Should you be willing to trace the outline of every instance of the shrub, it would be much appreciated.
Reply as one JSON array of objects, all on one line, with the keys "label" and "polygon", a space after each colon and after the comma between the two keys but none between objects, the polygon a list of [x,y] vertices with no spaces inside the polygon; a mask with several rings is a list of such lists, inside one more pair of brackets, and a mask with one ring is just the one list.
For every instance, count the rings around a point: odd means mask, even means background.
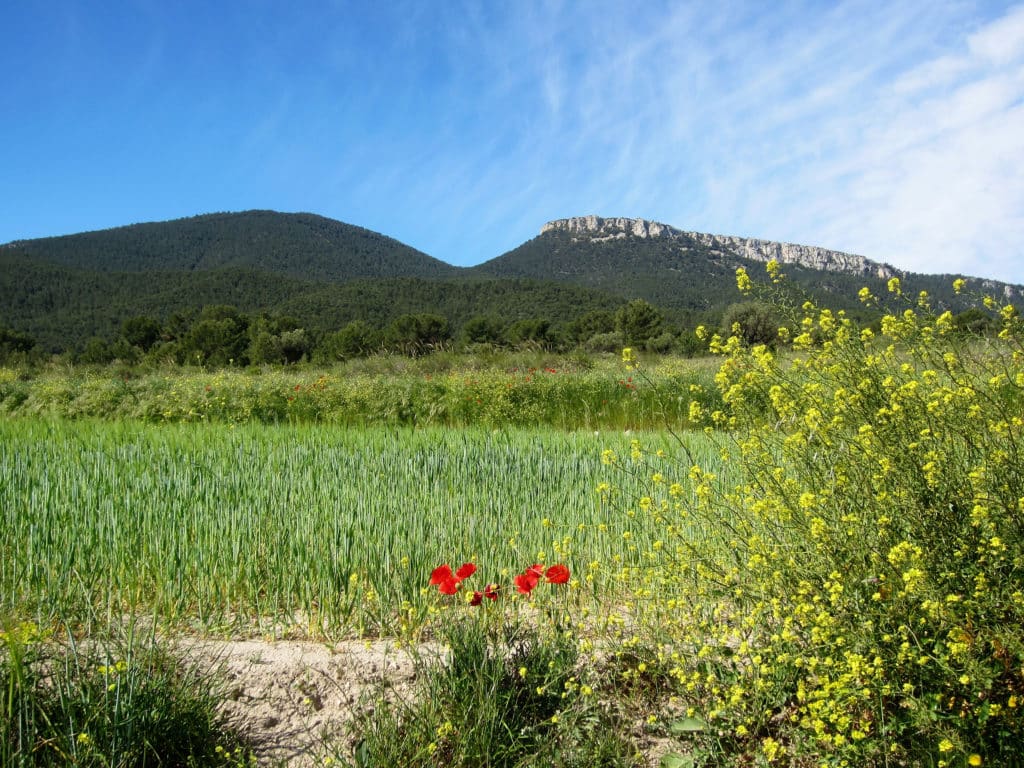
[{"label": "shrub", "polygon": [[682,451],[676,462],[633,449],[632,470],[650,477],[648,493],[633,503],[634,514],[649,515],[663,530],[646,554],[650,567],[632,572],[637,623],[657,638],[691,714],[707,724],[694,734],[724,762],[757,760],[803,765],[1005,765],[1019,758],[1024,740],[1024,591],[1021,578],[1024,571],[1024,330],[1014,307],[985,303],[1002,321],[998,338],[966,341],[956,330],[950,313],[933,313],[926,295],[906,302],[895,279],[889,288],[905,305],[882,320],[880,334],[858,329],[844,316],[806,303],[794,354],[779,359],[763,346],[746,347],[736,335],[711,341],[724,358],[716,379],[725,406],[710,412],[696,401],[690,412],[717,432],[721,453],[736,477],[716,477]]}]

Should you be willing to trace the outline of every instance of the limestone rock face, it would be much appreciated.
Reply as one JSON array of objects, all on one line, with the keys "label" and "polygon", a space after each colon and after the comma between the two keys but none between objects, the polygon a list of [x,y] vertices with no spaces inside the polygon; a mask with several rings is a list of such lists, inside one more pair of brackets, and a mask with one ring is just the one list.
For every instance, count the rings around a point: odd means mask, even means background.
[{"label": "limestone rock face", "polygon": [[899,271],[888,265],[875,262],[861,256],[815,247],[747,238],[683,231],[667,225],[643,219],[619,218],[605,218],[592,215],[551,221],[541,227],[541,234],[555,230],[562,230],[595,242],[624,238],[628,236],[643,238],[665,237],[680,240],[691,240],[710,249],[763,262],[774,259],[783,264],[796,264],[814,269],[870,276],[885,279],[899,275]]}]

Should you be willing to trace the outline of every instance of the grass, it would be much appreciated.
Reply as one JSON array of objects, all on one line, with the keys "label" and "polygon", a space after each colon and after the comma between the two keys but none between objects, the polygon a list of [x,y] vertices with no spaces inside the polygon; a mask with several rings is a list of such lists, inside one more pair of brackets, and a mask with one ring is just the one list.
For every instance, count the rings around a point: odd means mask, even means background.
[{"label": "grass", "polygon": [[302,633],[311,635],[410,631],[423,621],[432,603],[424,589],[431,569],[444,562],[478,561],[484,581],[504,581],[530,561],[566,562],[577,576],[574,592],[582,598],[589,585],[586,576],[620,567],[645,548],[642,520],[631,521],[633,541],[623,548],[618,514],[602,503],[595,489],[607,474],[599,453],[610,446],[627,455],[632,435],[534,430],[344,428],[314,425],[150,425],[134,422],[20,420],[0,421],[0,603],[5,613],[47,624],[105,622],[127,613],[146,613],[171,623],[194,623],[207,629]]},{"label": "grass", "polygon": [[[142,420],[147,422],[286,423],[325,423],[345,425],[464,426],[547,426],[563,430],[656,428],[668,423],[681,427],[688,423],[688,398],[664,396],[664,392],[685,393],[695,384],[712,393],[713,367],[705,360],[664,359],[649,372],[657,387],[638,387],[617,360],[541,357],[484,359],[431,356],[418,360],[382,358],[328,368],[205,371],[197,369],[51,368],[35,371],[0,368],[0,412],[8,415]],[[707,395],[709,406],[718,396]]]},{"label": "grass", "polygon": [[255,764],[250,750],[216,712],[218,688],[210,673],[186,667],[147,637],[136,637],[130,630],[86,643],[76,642],[72,636],[48,637],[30,622],[0,629],[0,764],[8,768],[40,768],[73,765],[85,768],[130,768],[147,765],[175,767],[208,766],[241,767]]},{"label": "grass", "polygon": [[[657,404],[612,421],[615,432],[558,432],[550,426],[594,425],[573,389],[608,372],[446,372],[440,383],[422,371],[386,382],[353,376],[291,385],[287,371],[252,379],[231,372],[121,381],[0,376],[7,411],[82,416],[96,404],[135,421],[47,422],[22,418],[0,423],[0,508],[7,536],[0,543],[0,598],[8,612],[51,625],[142,612],[210,628],[269,627],[317,635],[356,632],[413,633],[428,621],[451,651],[445,662],[422,668],[420,695],[364,721],[353,765],[525,765],[538,756],[554,765],[618,764],[628,759],[622,720],[611,716],[623,697],[644,696],[656,726],[659,706],[679,718],[662,726],[684,748],[664,765],[1003,765],[1018,760],[1024,742],[1021,547],[1024,328],[1015,308],[985,303],[1003,319],[998,340],[969,343],[954,333],[950,313],[934,314],[923,296],[904,312],[884,317],[878,333],[808,304],[792,353],[778,358],[735,337],[711,340],[725,359],[716,378],[720,408],[698,381],[644,369],[618,382],[629,402]],[[513,600],[473,609],[424,585],[434,566],[476,562],[478,584],[503,583],[528,563],[566,563],[575,577],[556,602]],[[565,621],[596,606],[606,617],[604,679],[584,680],[579,652],[592,638],[590,625]],[[710,431],[675,445],[660,431],[636,441],[620,429],[655,422],[682,427],[702,420]],[[265,396],[290,403],[286,418],[268,417],[256,407]],[[165,411],[124,411],[125,403],[154,403],[166,388]],[[590,707],[584,685],[609,707]],[[148,425],[146,420],[226,423]]]},{"label": "grass", "polygon": [[[583,666],[576,639],[566,634],[538,634],[537,628],[513,621],[475,618],[449,624],[442,632],[448,654],[445,663],[426,658],[420,660],[419,689],[410,701],[381,701],[380,706],[353,725],[360,741],[354,753],[355,768],[390,765],[426,768],[430,766],[513,768],[540,765],[579,767],[632,765],[636,749],[623,734],[627,729],[616,712],[600,704],[594,696],[596,670]],[[346,761],[346,749],[337,754],[339,761]]]}]

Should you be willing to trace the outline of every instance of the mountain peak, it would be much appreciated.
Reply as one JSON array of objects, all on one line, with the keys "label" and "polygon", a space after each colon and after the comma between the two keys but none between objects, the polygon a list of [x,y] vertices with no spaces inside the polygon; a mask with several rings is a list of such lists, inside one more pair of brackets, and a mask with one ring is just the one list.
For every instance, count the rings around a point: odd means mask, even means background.
[{"label": "mountain peak", "polygon": [[593,215],[550,221],[541,228],[541,234],[554,230],[561,230],[576,233],[597,233],[597,237],[590,236],[589,240],[596,241],[624,238],[630,236],[643,238],[685,234],[679,230],[664,224],[640,218],[605,218]]},{"label": "mountain peak", "polygon": [[665,238],[679,241],[682,248],[695,243],[724,255],[728,254],[762,262],[774,259],[783,264],[794,264],[813,269],[885,279],[904,273],[888,265],[873,261],[863,256],[816,247],[756,239],[685,231],[666,224],[639,218],[609,218],[590,215],[549,221],[541,229],[541,235],[553,231],[565,231],[577,238],[597,242],[624,239],[628,237],[647,238]]}]

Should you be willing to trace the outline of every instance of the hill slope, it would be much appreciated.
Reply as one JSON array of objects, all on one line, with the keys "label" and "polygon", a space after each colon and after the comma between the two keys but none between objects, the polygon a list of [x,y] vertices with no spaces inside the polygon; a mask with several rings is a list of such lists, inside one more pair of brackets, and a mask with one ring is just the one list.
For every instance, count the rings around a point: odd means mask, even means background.
[{"label": "hill slope", "polygon": [[135,273],[152,271],[187,272],[250,267],[305,280],[340,282],[358,278],[389,277],[441,278],[456,275],[460,270],[379,233],[312,214],[303,213],[289,214],[266,211],[250,211],[239,213],[220,213],[51,238],[15,242],[0,248],[0,265],[20,257],[53,265],[105,272]]},{"label": "hill slope", "polygon": [[[688,232],[648,220],[589,216],[551,221],[542,227],[540,235],[512,250],[471,270],[477,275],[542,279],[578,284],[630,298],[640,297],[670,309],[717,310],[741,298],[735,287],[735,269],[743,266],[754,276],[764,275],[764,263],[773,258],[782,263],[790,280],[813,297],[836,308],[859,309],[856,293],[865,284],[876,293],[884,293],[887,278],[899,276],[909,291],[927,290],[937,301],[956,310],[967,307],[967,299],[956,296],[950,288],[955,275],[923,275],[906,273],[860,256],[811,247],[744,238]],[[1023,296],[1021,287],[974,279],[974,286],[1013,299]]]},{"label": "hill slope", "polygon": [[[282,313],[294,316],[307,330],[329,331],[357,318],[382,326],[401,314],[427,312],[445,315],[456,328],[475,315],[495,315],[507,321],[537,317],[564,324],[593,309],[612,310],[629,299],[642,298],[664,309],[670,320],[685,325],[716,320],[729,304],[744,299],[735,288],[735,268],[742,266],[757,278],[770,257],[783,262],[789,281],[818,302],[864,315],[855,293],[864,285],[884,296],[886,279],[899,274],[908,292],[927,290],[941,305],[959,311],[969,302],[951,291],[953,275],[909,275],[861,257],[817,248],[690,232],[641,219],[603,219],[592,215],[546,223],[538,236],[503,255],[472,268],[455,267],[378,233],[311,214],[252,211],[207,215],[52,238],[16,242],[0,247],[0,325],[29,333],[48,351],[79,348],[92,336],[112,338],[129,316],[150,315],[161,320],[211,304],[230,304],[247,313]],[[1021,298],[1021,287],[976,280],[973,286],[1012,300]]]}]

